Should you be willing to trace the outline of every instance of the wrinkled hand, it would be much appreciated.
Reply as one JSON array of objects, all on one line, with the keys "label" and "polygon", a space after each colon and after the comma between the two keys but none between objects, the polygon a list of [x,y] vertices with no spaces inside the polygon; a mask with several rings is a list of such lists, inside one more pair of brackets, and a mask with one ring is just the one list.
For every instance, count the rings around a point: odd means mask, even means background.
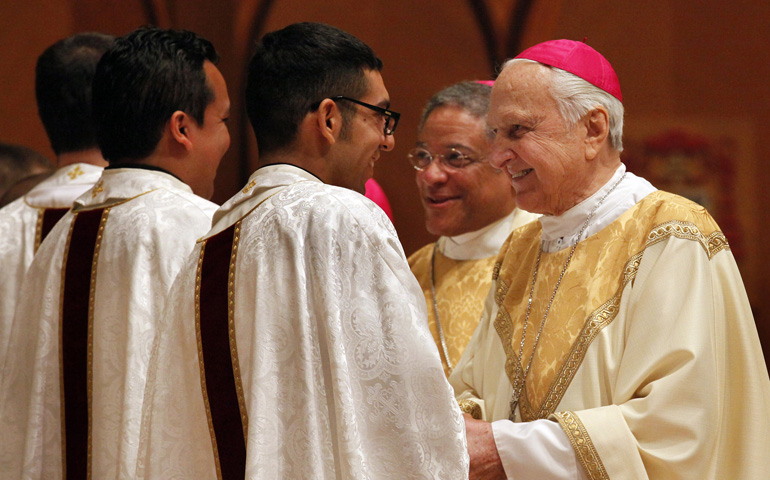
[{"label": "wrinkled hand", "polygon": [[491,423],[474,419],[468,414],[463,414],[466,428],[467,444],[470,462],[469,480],[491,480],[506,479],[506,475],[501,462],[494,439],[492,431]]}]

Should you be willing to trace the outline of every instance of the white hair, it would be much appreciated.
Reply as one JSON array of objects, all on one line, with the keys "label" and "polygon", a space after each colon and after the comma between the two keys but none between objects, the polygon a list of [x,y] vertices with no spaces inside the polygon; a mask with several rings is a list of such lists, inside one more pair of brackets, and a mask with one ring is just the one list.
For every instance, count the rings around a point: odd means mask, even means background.
[{"label": "white hair", "polygon": [[587,113],[598,106],[602,106],[608,112],[609,122],[609,137],[611,146],[618,152],[622,152],[623,148],[622,141],[624,110],[622,103],[612,95],[577,76],[560,68],[553,67],[528,59],[511,59],[504,63],[503,69],[515,63],[522,63],[526,62],[539,64],[547,68],[550,72],[551,83],[549,87],[552,97],[556,100],[561,117],[568,126],[573,126]]}]

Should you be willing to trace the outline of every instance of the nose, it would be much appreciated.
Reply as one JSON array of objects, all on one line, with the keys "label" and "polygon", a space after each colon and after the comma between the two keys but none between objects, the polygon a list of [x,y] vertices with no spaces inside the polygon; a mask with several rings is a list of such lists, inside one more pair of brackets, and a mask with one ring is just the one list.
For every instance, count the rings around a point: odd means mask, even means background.
[{"label": "nose", "polygon": [[395,139],[394,135],[384,135],[383,133],[384,140],[381,142],[380,149],[386,151],[391,151],[394,149],[395,145]]},{"label": "nose", "polygon": [[506,147],[497,136],[487,157],[489,164],[495,168],[500,169],[510,160],[514,157],[514,155],[511,149]]},{"label": "nose", "polygon": [[441,162],[435,157],[428,166],[417,172],[418,177],[427,184],[432,185],[430,184],[442,183],[447,180],[447,174],[443,167],[442,169]]}]

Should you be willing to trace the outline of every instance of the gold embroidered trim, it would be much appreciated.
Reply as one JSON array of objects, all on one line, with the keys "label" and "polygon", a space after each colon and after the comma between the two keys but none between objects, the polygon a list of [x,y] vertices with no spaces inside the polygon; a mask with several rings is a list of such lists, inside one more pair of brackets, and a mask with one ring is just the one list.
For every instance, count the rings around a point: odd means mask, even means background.
[{"label": "gold embroidered trim", "polygon": [[236,339],[234,317],[235,276],[237,253],[241,228],[241,221],[239,220],[234,227],[234,232],[228,276],[228,327],[231,355],[231,359],[241,419],[245,445],[247,443],[248,421],[248,417],[239,364]]},{"label": "gold embroidered trim", "polygon": [[83,175],[84,171],[81,169],[79,165],[76,165],[73,169],[68,172],[67,175],[69,176],[70,180],[74,180],[79,176]]},{"label": "gold embroidered trim", "polygon": [[91,195],[91,199],[95,198],[98,194],[104,191],[103,184],[103,180],[100,179],[98,183],[94,186]]},{"label": "gold embroidered trim", "polygon": [[256,179],[252,179],[242,190],[242,193],[247,194],[256,184]]},{"label": "gold embroidered trim", "polygon": [[45,212],[45,208],[38,208],[37,218],[35,231],[35,235],[34,248],[33,252],[36,253],[42,241],[42,231]]},{"label": "gold embroidered trim", "polygon": [[206,385],[204,361],[202,349],[202,343],[200,321],[200,297],[202,270],[206,241],[204,240],[201,244],[198,263],[197,267],[195,289],[195,325],[199,363],[200,381],[207,418],[214,456],[217,475],[217,480],[222,480],[222,475],[218,450]]},{"label": "gold embroidered trim", "polygon": [[552,417],[558,421],[567,435],[573,448],[577,455],[588,476],[592,480],[609,480],[609,476],[604,466],[598,453],[595,448],[587,431],[577,415],[571,411],[555,413]]},{"label": "gold embroidered trim", "polygon": [[477,403],[471,400],[466,399],[458,401],[459,409],[464,413],[470,414],[474,419],[481,420],[482,418],[482,411],[481,406]]},{"label": "gold embroidered trim", "polygon": [[64,292],[68,254],[70,249],[71,239],[78,214],[74,214],[70,225],[65,247],[61,269],[59,309],[59,330],[58,334],[59,348],[59,366],[60,406],[60,414],[62,461],[62,478],[66,478],[66,430],[65,415],[64,376],[62,372],[64,371],[63,360],[63,314]]},{"label": "gold embroidered trim", "polygon": [[493,268],[492,276],[492,280],[493,282],[497,280],[498,279],[500,270],[502,266],[502,262],[497,261],[499,262],[496,262]]},{"label": "gold embroidered trim", "polygon": [[701,245],[710,260],[717,253],[721,251],[730,249],[728,241],[722,232],[718,231],[711,233],[708,237],[704,236],[700,229],[693,223],[674,220],[657,226],[648,234],[648,238],[646,243],[646,247],[653,245],[673,235],[678,238],[696,241]]},{"label": "gold embroidered trim", "polygon": [[[589,315],[539,408],[532,408],[524,388],[519,405],[521,420],[528,421],[546,418],[555,411],[579,368],[590,345],[604,327],[609,325],[617,315],[624,290],[629,283],[634,281],[646,249],[672,236],[677,238],[695,241],[701,245],[710,259],[719,252],[730,248],[726,238],[722,232],[716,230],[706,238],[697,226],[690,222],[670,221],[654,227],[649,234],[643,249],[628,260],[624,266],[620,285],[613,296]],[[498,306],[498,312],[495,322],[495,327],[502,342],[506,356],[505,371],[512,386],[515,381],[515,375],[522,375],[513,347],[513,322],[502,304],[509,287],[503,280],[499,280],[500,285],[495,295],[495,300]]]},{"label": "gold embroidered trim", "polygon": [[89,293],[88,318],[87,355],[87,394],[88,404],[87,408],[88,414],[88,435],[87,458],[87,479],[91,480],[92,450],[93,410],[93,373],[94,309],[96,285],[98,261],[106,223],[108,219],[110,208],[106,208],[103,212],[100,221],[95,244],[92,263]]}]

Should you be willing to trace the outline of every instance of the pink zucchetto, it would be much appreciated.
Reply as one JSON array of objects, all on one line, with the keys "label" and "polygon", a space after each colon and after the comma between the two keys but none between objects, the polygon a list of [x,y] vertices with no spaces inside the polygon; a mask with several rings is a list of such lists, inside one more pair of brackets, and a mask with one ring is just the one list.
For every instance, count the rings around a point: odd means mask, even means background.
[{"label": "pink zucchetto", "polygon": [[494,83],[494,81],[488,80],[476,80],[475,83],[476,83],[489,86],[489,87],[493,87]]},{"label": "pink zucchetto", "polygon": [[543,42],[525,50],[515,57],[531,60],[567,71],[585,80],[612,95],[622,102],[622,95],[618,78],[610,63],[597,51],[583,42],[563,39]]}]

